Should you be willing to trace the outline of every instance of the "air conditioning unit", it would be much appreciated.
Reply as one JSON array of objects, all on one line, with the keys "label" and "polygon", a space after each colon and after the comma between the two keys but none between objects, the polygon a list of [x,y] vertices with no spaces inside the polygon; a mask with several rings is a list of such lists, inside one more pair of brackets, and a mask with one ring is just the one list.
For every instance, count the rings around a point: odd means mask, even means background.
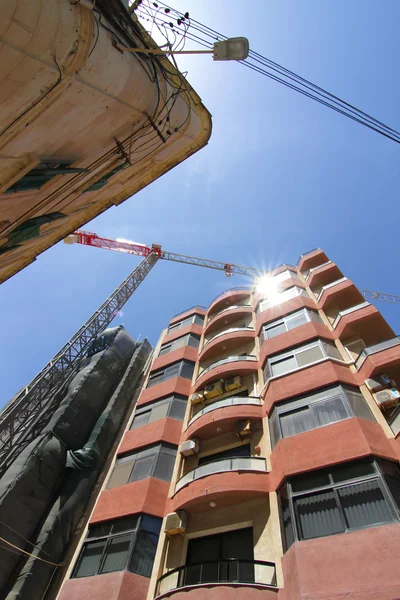
[{"label": "air conditioning unit", "polygon": [[242,421],[237,422],[236,427],[236,431],[237,435],[241,438],[251,436],[252,434],[252,424],[251,420],[247,419]]},{"label": "air conditioning unit", "polygon": [[191,405],[195,405],[204,402],[204,396],[203,392],[196,392],[190,396],[190,401]]},{"label": "air conditioning unit", "polygon": [[374,398],[378,405],[381,409],[385,409],[393,407],[398,405],[400,401],[400,392],[395,388],[391,388],[374,393]]},{"label": "air conditioning unit", "polygon": [[225,385],[224,383],[225,391],[228,391],[226,392],[232,391],[241,387],[241,378],[240,376],[236,376],[225,380]]},{"label": "air conditioning unit", "polygon": [[182,443],[181,447],[180,448],[180,454],[183,456],[187,457],[198,453],[199,451],[199,443],[197,439],[191,439],[193,440],[188,440]]},{"label": "air conditioning unit", "polygon": [[219,380],[219,381],[205,387],[204,392],[204,397],[208,400],[221,395],[224,393],[224,384],[223,380]]},{"label": "air conditioning unit", "polygon": [[185,533],[187,520],[187,514],[184,510],[180,510],[167,515],[165,523],[165,528],[164,530],[169,536],[179,534],[183,535]]},{"label": "air conditioning unit", "polygon": [[390,387],[395,387],[395,382],[392,381],[388,375],[383,374],[374,378],[365,379],[365,383],[366,387],[372,392],[377,392],[383,389]]}]

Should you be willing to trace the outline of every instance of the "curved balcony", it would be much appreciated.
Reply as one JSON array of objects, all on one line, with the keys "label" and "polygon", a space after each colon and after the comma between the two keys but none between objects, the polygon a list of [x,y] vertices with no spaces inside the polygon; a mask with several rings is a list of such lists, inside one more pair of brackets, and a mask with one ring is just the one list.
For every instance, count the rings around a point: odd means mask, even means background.
[{"label": "curved balcony", "polygon": [[239,356],[230,356],[216,361],[211,364],[200,372],[195,382],[193,391],[197,391],[197,390],[220,377],[226,378],[235,375],[245,375],[256,372],[258,368],[258,361],[256,355],[245,355]]},{"label": "curved balcony", "polygon": [[193,437],[200,439],[209,439],[218,434],[234,431],[235,424],[240,420],[245,419],[250,419],[256,421],[262,419],[262,402],[260,398],[256,397],[238,397],[232,396],[215,402],[206,406],[193,416],[189,422],[185,434],[185,439],[189,439]]},{"label": "curved balcony", "polygon": [[176,485],[175,492],[177,492],[190,483],[201,478],[220,473],[225,473],[233,471],[242,472],[267,472],[267,467],[265,458],[255,457],[236,457],[231,458],[224,458],[200,466],[187,473],[179,479]]},{"label": "curved balcony", "polygon": [[[245,593],[247,598],[252,598],[251,587],[276,588],[276,576],[275,563],[266,561],[238,559],[232,558],[183,565],[166,573],[157,580],[156,599],[175,590],[185,592],[185,598],[191,587],[196,585],[195,594],[190,598],[203,598],[204,590],[197,586],[205,585],[209,588],[214,584],[230,587],[228,583],[237,584],[242,584],[238,597]],[[218,586],[215,592],[215,598],[219,597]],[[250,587],[245,592],[242,588],[243,585]],[[228,596],[232,598],[234,593],[233,588]],[[266,600],[270,596],[265,596]]]},{"label": "curved balcony", "polygon": [[236,287],[236,288],[232,288],[218,295],[210,304],[208,308],[207,314],[213,317],[215,312],[218,312],[223,309],[251,295],[251,287]]},{"label": "curved balcony", "polygon": [[235,322],[242,316],[247,314],[252,313],[252,306],[249,304],[244,304],[240,305],[234,304],[214,314],[208,321],[204,328],[204,333],[206,334],[218,329],[223,325],[229,325]]},{"label": "curved balcony", "polygon": [[251,327],[232,327],[224,330],[216,334],[210,339],[206,343],[203,347],[199,355],[199,360],[208,360],[214,355],[219,353],[219,352],[233,349],[240,343],[244,343],[255,337],[255,330]]}]

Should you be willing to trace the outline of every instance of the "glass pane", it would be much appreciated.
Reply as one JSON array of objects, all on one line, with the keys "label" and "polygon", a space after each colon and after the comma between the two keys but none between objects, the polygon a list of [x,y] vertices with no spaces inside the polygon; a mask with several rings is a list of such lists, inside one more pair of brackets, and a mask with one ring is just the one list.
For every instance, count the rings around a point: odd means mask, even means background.
[{"label": "glass pane", "polygon": [[270,339],[275,337],[281,334],[286,332],[286,328],[284,323],[283,322],[275,325],[267,326],[264,329],[264,334],[265,338]]},{"label": "glass pane", "polygon": [[297,353],[296,352],[296,356],[297,362],[299,367],[307,365],[317,361],[324,358],[321,348],[319,346],[315,346]]},{"label": "glass pane", "polygon": [[113,534],[119,533],[127,531],[132,531],[136,529],[138,521],[138,515],[131,516],[120,518],[112,522],[112,527],[111,529]]},{"label": "glass pane", "polygon": [[249,443],[244,445],[238,446],[221,452],[206,456],[200,458],[198,462],[199,466],[221,459],[235,457],[247,457],[251,456],[250,445]]},{"label": "glass pane", "polygon": [[323,345],[328,356],[339,360],[343,360],[343,359],[337,347],[333,344],[323,341]]},{"label": "glass pane", "polygon": [[167,344],[167,345],[161,347],[159,352],[159,356],[165,355],[171,351],[171,344]]},{"label": "glass pane", "polygon": [[104,522],[92,525],[90,525],[87,536],[85,537],[90,538],[97,538],[108,535],[110,534],[112,529],[113,521],[104,521]]},{"label": "glass pane", "polygon": [[253,532],[252,528],[247,528],[228,532],[220,535],[220,558],[232,558],[254,560],[253,543]]},{"label": "glass pane", "polygon": [[145,577],[151,577],[152,570],[159,536],[155,534],[144,531],[139,531],[133,554],[129,566],[129,571],[136,573]]},{"label": "glass pane", "polygon": [[275,446],[281,437],[280,432],[278,421],[278,416],[276,410],[275,410],[269,420],[272,449]]},{"label": "glass pane", "polygon": [[164,381],[165,381],[171,378],[178,376],[180,369],[181,363],[180,362],[173,364],[165,369]]},{"label": "glass pane", "polygon": [[319,323],[323,323],[323,322],[319,314],[319,313],[316,312],[312,310],[310,310],[306,312],[308,312],[308,315],[311,321]]},{"label": "glass pane", "polygon": [[281,493],[280,499],[281,501],[282,514],[283,526],[286,544],[286,550],[293,544],[294,540],[294,534],[291,514],[290,509],[289,502],[286,496],[286,491]]},{"label": "glass pane", "polygon": [[163,372],[153,374],[150,376],[148,382],[147,387],[150,387],[157,384],[162,382],[164,379],[164,371],[161,371]]},{"label": "glass pane", "polygon": [[275,362],[271,361],[270,366],[272,372],[272,376],[276,376],[281,375],[287,372],[297,368],[297,363],[293,355]]},{"label": "glass pane", "polygon": [[344,532],[345,528],[340,511],[333,492],[327,491],[318,493],[308,497],[294,499],[294,505],[297,512],[299,529],[299,534],[301,539],[309,539]]},{"label": "glass pane", "polygon": [[131,426],[131,430],[141,427],[147,424],[150,416],[150,415],[151,410],[146,412],[135,416]]},{"label": "glass pane", "polygon": [[124,534],[111,539],[106,549],[104,562],[100,573],[105,573],[119,571],[123,570],[126,566],[128,556],[128,552],[132,536],[132,534]]},{"label": "glass pane", "polygon": [[316,425],[311,412],[308,407],[306,407],[301,409],[283,414],[279,416],[283,438],[307,431],[316,427]]},{"label": "glass pane", "polygon": [[286,325],[288,330],[291,330],[308,322],[306,315],[302,310],[301,312],[300,312],[288,317],[286,320]]},{"label": "glass pane", "polygon": [[102,540],[96,542],[86,543],[83,548],[78,564],[74,573],[74,577],[83,577],[97,574],[106,540]]},{"label": "glass pane", "polygon": [[317,427],[318,427],[339,421],[348,418],[348,415],[343,403],[341,396],[338,396],[319,402],[310,405],[310,409],[312,412]]},{"label": "glass pane", "polygon": [[176,399],[174,399],[171,406],[169,414],[169,417],[172,418],[182,421],[183,421],[185,415],[187,403],[187,401]]},{"label": "glass pane", "polygon": [[188,345],[193,347],[198,348],[200,342],[199,338],[193,335],[194,334],[189,334],[189,338],[187,343]]},{"label": "glass pane", "polygon": [[141,523],[140,528],[141,531],[146,531],[152,533],[159,534],[161,528],[162,520],[162,519],[148,515],[142,515]]},{"label": "glass pane", "polygon": [[193,321],[195,324],[202,325],[203,325],[204,319],[204,317],[197,315],[196,314]]},{"label": "glass pane", "polygon": [[140,480],[151,476],[155,459],[157,455],[153,453],[153,455],[136,459],[134,467],[131,476],[129,480],[131,482]]},{"label": "glass pane", "polygon": [[342,506],[349,529],[354,529],[371,525],[393,521],[393,517],[377,480],[372,480],[342,488],[338,490]]},{"label": "glass pane", "polygon": [[291,484],[293,492],[299,492],[320,487],[325,486],[330,484],[329,475],[327,471],[317,471],[305,475],[301,475],[296,477],[291,480]]},{"label": "glass pane", "polygon": [[151,423],[162,418],[164,418],[167,416],[170,404],[170,401],[166,401],[164,402],[160,402],[153,406],[149,420],[149,423]]},{"label": "glass pane", "polygon": [[194,368],[194,363],[184,362],[181,369],[180,376],[184,378],[191,379],[193,374]]},{"label": "glass pane", "polygon": [[171,481],[173,469],[175,461],[176,453],[172,454],[165,450],[161,450],[158,458],[156,467],[154,477],[166,481]]},{"label": "glass pane", "polygon": [[361,393],[346,390],[345,393],[349,403],[355,415],[358,417],[370,420],[375,422],[375,418],[365,399]]},{"label": "glass pane", "polygon": [[128,483],[129,479],[134,463],[133,460],[130,462],[125,462],[120,464],[116,464],[112,473],[109,479],[106,487],[109,489]]},{"label": "glass pane", "polygon": [[352,479],[369,475],[375,473],[374,463],[370,462],[357,461],[359,462],[354,462],[342,464],[337,467],[332,467],[331,470],[333,481],[338,482],[346,481]]}]

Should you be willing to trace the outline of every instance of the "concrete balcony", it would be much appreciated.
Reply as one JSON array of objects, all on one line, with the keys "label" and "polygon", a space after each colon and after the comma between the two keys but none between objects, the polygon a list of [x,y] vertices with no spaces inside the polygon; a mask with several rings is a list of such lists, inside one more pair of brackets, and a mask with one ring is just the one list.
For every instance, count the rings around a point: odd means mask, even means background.
[{"label": "concrete balcony", "polygon": [[224,325],[228,326],[232,324],[240,318],[244,316],[248,315],[252,313],[252,306],[249,304],[235,304],[223,309],[215,314],[210,318],[205,326],[204,331],[206,335],[221,328]]},{"label": "concrete balcony", "polygon": [[254,397],[238,397],[232,396],[215,402],[206,406],[193,416],[189,423],[185,433],[185,439],[189,439],[193,437],[200,439],[209,439],[215,435],[234,430],[235,425],[238,421],[243,419],[260,420],[262,417],[262,402],[260,398]]},{"label": "concrete balcony", "polygon": [[255,336],[255,330],[251,327],[234,327],[232,328],[228,328],[216,334],[206,342],[199,355],[199,361],[208,360],[214,356],[222,352],[220,351],[232,350],[239,344],[245,343],[251,341]]},{"label": "concrete balcony", "polygon": [[235,375],[240,375],[242,376],[257,372],[258,368],[258,361],[256,355],[242,355],[240,356],[234,355],[215,361],[200,372],[195,382],[193,391],[196,391],[218,379],[221,378],[225,379]]},{"label": "concrete balcony", "polygon": [[218,295],[210,304],[207,312],[208,316],[208,320],[211,320],[215,314],[228,307],[239,302],[237,301],[242,301],[250,296],[251,292],[251,287],[237,287],[226,291]]}]

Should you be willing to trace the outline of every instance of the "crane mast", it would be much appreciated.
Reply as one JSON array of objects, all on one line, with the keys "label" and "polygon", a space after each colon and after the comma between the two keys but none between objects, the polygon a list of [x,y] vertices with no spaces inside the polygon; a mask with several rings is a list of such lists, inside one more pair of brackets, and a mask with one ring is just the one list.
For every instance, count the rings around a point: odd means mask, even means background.
[{"label": "crane mast", "polygon": [[42,431],[57,407],[57,400],[56,393],[61,387],[70,381],[76,372],[81,360],[85,356],[90,345],[108,326],[159,259],[159,255],[152,251],[146,255],[141,262],[90,317],[86,322],[30,383],[19,391],[4,409],[0,415],[0,477],[19,453]]}]

